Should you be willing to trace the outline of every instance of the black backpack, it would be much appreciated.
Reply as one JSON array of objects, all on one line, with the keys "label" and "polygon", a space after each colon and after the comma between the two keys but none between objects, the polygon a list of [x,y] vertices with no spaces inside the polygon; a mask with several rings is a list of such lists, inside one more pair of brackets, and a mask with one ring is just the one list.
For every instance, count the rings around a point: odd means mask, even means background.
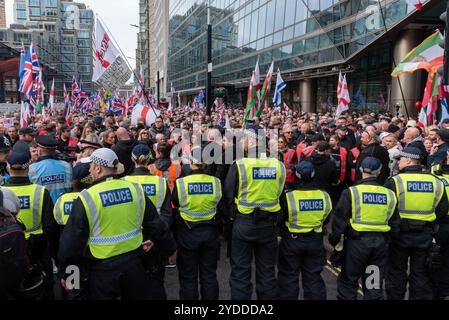
[{"label": "black backpack", "polygon": [[24,227],[19,223],[17,221],[14,215],[7,209],[3,207],[3,193],[0,189],[0,297],[7,294],[12,289],[18,286],[28,271],[29,262],[27,252],[27,247],[25,238]]}]

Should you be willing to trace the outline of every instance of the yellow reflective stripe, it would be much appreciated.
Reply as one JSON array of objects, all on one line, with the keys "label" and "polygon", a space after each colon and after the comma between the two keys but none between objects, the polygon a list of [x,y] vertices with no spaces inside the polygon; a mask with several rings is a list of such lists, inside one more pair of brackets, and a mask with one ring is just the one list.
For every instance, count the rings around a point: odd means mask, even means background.
[{"label": "yellow reflective stripe", "polygon": [[290,206],[290,209],[292,213],[292,220],[289,227],[292,229],[301,230],[313,228],[316,232],[317,231],[321,228],[324,221],[327,215],[330,211],[330,198],[327,194],[323,192],[323,193],[325,200],[325,204],[324,213],[322,218],[320,224],[313,226],[306,226],[308,227],[299,226],[298,223],[299,214],[297,205],[294,197],[293,192],[288,192],[287,195],[287,200]]},{"label": "yellow reflective stripe", "polygon": [[27,229],[26,232],[33,232],[37,231],[41,229],[41,218],[40,209],[41,195],[44,190],[42,186],[36,185],[36,187],[34,193],[33,206],[32,210],[33,220],[33,226],[31,229]]},{"label": "yellow reflective stripe", "polygon": [[165,197],[165,189],[166,185],[164,184],[164,180],[162,177],[158,177],[158,188],[159,190],[157,198],[156,208],[158,212],[159,214]]},{"label": "yellow reflective stripe", "polygon": [[389,209],[387,214],[387,218],[386,219],[385,224],[388,225],[388,223],[393,214],[395,205],[396,203],[396,196],[392,190],[386,188],[390,196],[390,202]]},{"label": "yellow reflective stripe", "polygon": [[137,194],[138,206],[138,213],[136,225],[136,229],[140,230],[142,225],[142,220],[141,220],[143,213],[143,209],[145,196],[142,189],[139,184],[135,183],[132,183],[135,188]]},{"label": "yellow reflective stripe", "polygon": [[278,162],[278,168],[279,166],[281,171],[281,176],[279,182],[278,198],[280,198],[281,195],[283,191],[283,188],[286,177],[286,170],[284,165],[280,165],[280,167],[279,164]]},{"label": "yellow reflective stripe", "polygon": [[246,170],[243,160],[239,160],[238,159],[237,164],[240,170],[241,190],[241,203],[247,203],[248,183]]},{"label": "yellow reflective stripe", "polygon": [[62,196],[58,198],[54,206],[54,209],[55,217],[59,225],[64,225],[62,213],[61,208],[62,200]]},{"label": "yellow reflective stripe", "polygon": [[100,237],[100,236],[99,216],[98,211],[93,199],[87,190],[83,190],[80,195],[80,198],[84,199],[85,202],[88,208],[89,214],[91,218],[92,225],[92,229],[93,237]]}]

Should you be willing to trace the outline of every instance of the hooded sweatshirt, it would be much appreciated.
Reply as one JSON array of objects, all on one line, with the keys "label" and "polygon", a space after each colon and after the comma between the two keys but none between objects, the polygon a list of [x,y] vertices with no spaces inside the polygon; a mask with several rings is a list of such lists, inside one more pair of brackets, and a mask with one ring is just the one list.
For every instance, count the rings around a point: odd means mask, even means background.
[{"label": "hooded sweatshirt", "polygon": [[134,167],[135,167],[131,157],[132,151],[132,149],[139,143],[135,140],[119,140],[116,144],[112,149],[117,155],[120,163],[122,163],[124,167],[124,173],[119,177],[123,177],[126,176],[130,174],[134,171]]},{"label": "hooded sweatshirt", "polygon": [[331,157],[323,154],[319,154],[315,150],[310,158],[306,158],[306,161],[310,161],[313,165],[315,170],[315,176],[313,181],[317,187],[321,190],[331,193],[332,189],[332,184],[337,184],[339,177],[337,173],[336,163]]}]

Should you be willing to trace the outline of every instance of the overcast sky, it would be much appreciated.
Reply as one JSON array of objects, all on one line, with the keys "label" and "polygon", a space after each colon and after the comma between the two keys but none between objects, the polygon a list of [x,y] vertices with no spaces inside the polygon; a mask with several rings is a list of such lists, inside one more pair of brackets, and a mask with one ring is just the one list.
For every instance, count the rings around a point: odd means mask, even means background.
[{"label": "overcast sky", "polygon": [[[84,3],[102,18],[118,43],[125,55],[134,59],[128,59],[132,67],[135,67],[135,56],[137,45],[137,35],[138,29],[134,27],[130,26],[130,24],[139,25],[139,9],[138,0],[81,0],[73,2]],[[13,23],[13,6],[14,0],[6,0],[6,6],[7,24]]]}]

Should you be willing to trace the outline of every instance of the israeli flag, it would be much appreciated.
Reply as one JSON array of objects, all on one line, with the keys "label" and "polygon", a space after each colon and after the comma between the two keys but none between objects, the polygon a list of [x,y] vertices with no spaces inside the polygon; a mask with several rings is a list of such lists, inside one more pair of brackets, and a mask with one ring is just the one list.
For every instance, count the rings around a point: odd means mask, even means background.
[{"label": "israeli flag", "polygon": [[280,106],[282,103],[281,91],[286,88],[286,84],[283,79],[282,79],[280,70],[278,69],[277,75],[277,79],[275,91],[273,99],[273,102],[276,107]]}]

